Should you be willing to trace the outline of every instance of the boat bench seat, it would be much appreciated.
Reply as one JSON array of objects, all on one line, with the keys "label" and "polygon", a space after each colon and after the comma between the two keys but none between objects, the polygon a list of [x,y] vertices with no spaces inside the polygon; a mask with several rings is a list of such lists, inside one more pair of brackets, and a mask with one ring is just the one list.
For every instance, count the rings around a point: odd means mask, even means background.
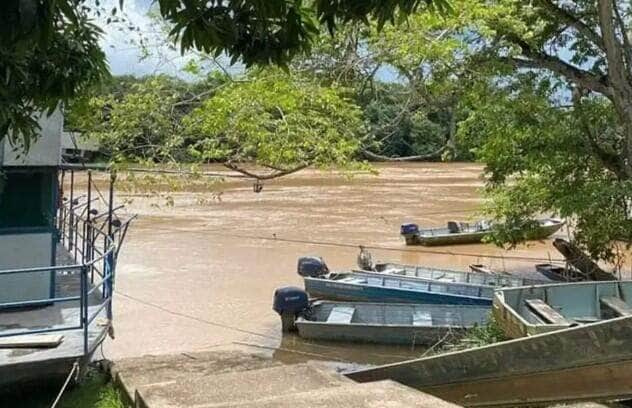
[{"label": "boat bench seat", "polygon": [[414,312],[413,313],[413,326],[423,326],[427,327],[432,326],[432,317],[430,312],[428,311],[416,311]]},{"label": "boat bench seat", "polygon": [[632,315],[632,308],[625,302],[621,299],[617,297],[601,297],[600,300],[601,303],[611,309],[620,316],[627,316]]},{"label": "boat bench seat", "polygon": [[355,307],[337,306],[333,307],[327,319],[327,323],[335,323],[348,324],[352,322],[353,316],[355,312]]},{"label": "boat bench seat", "polygon": [[572,321],[567,319],[556,310],[542,300],[540,299],[524,299],[527,306],[547,323],[551,324],[566,325],[571,325],[576,323]]}]

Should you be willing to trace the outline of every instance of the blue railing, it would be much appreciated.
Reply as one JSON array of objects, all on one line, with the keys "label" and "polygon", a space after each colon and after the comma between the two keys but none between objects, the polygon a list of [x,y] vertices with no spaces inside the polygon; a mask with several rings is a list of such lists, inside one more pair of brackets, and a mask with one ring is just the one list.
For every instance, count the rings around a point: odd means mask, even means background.
[{"label": "blue railing", "polygon": [[[74,197],[65,201],[58,211],[57,233],[59,243],[71,264],[20,269],[0,270],[0,276],[51,273],[54,278],[52,282],[64,277],[75,284],[78,276],[79,288],[59,296],[54,287],[49,298],[0,303],[0,309],[29,308],[54,305],[69,302],[78,302],[78,318],[76,322],[50,326],[45,328],[29,328],[0,331],[0,337],[47,333],[75,330],[83,330],[83,355],[90,355],[103,339],[112,322],[112,300],[118,248],[126,233],[128,222],[123,224],[117,219],[113,219],[114,210],[111,205],[107,205],[107,210],[100,215],[93,207],[89,192],[86,202]],[[91,346],[89,342],[89,334],[91,326],[97,317],[103,314],[104,310],[107,323]]]}]

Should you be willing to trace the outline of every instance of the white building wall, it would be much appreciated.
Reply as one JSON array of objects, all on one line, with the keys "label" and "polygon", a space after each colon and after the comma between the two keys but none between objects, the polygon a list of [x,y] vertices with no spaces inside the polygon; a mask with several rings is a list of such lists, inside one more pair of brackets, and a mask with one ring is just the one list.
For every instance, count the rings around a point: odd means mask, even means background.
[{"label": "white building wall", "polygon": [[33,141],[27,154],[23,155],[19,148],[17,151],[9,144],[8,138],[4,138],[0,143],[2,143],[0,162],[0,166],[59,166],[61,158],[61,137],[63,125],[63,115],[61,109],[58,109],[48,116],[44,113],[40,114],[38,121],[41,128],[39,137]]}]

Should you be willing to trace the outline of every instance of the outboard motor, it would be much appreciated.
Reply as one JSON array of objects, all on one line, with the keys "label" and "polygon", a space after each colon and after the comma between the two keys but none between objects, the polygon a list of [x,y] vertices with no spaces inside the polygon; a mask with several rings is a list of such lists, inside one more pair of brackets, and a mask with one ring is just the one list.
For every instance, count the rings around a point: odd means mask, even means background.
[{"label": "outboard motor", "polygon": [[300,276],[307,277],[319,277],[325,275],[329,273],[329,269],[322,258],[313,256],[306,257],[301,257],[298,259],[297,272]]},{"label": "outboard motor", "polygon": [[282,332],[288,332],[296,330],[295,321],[297,316],[309,309],[309,302],[307,293],[303,290],[297,287],[285,287],[274,290],[273,309],[281,316],[282,324]]},{"label": "outboard motor", "polygon": [[416,224],[412,223],[408,223],[406,224],[402,224],[400,228],[400,234],[403,235],[415,235],[419,233],[419,226]]}]

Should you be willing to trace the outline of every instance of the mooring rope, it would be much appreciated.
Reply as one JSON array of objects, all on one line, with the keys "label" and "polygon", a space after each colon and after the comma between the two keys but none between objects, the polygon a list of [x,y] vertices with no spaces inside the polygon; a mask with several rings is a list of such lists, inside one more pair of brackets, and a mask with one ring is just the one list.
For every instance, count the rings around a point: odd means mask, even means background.
[{"label": "mooring rope", "polygon": [[367,249],[382,251],[413,253],[443,255],[460,256],[465,257],[510,260],[556,263],[565,263],[565,259],[555,258],[533,257],[526,256],[510,255],[478,254],[445,250],[421,249],[399,248],[357,243],[346,243],[331,241],[322,241],[292,238],[285,238],[279,237],[275,234],[272,236],[239,234],[231,233],[220,230],[196,229],[175,229],[151,226],[151,230],[173,233],[187,233],[196,234],[215,235],[233,238],[272,241],[322,246],[350,248],[356,249],[361,245]]},{"label": "mooring rope", "polygon": [[56,408],[56,407],[64,393],[75,371],[78,373],[79,365],[80,364],[76,361],[75,361],[65,381],[56,398],[53,403],[52,402],[51,408]]}]

